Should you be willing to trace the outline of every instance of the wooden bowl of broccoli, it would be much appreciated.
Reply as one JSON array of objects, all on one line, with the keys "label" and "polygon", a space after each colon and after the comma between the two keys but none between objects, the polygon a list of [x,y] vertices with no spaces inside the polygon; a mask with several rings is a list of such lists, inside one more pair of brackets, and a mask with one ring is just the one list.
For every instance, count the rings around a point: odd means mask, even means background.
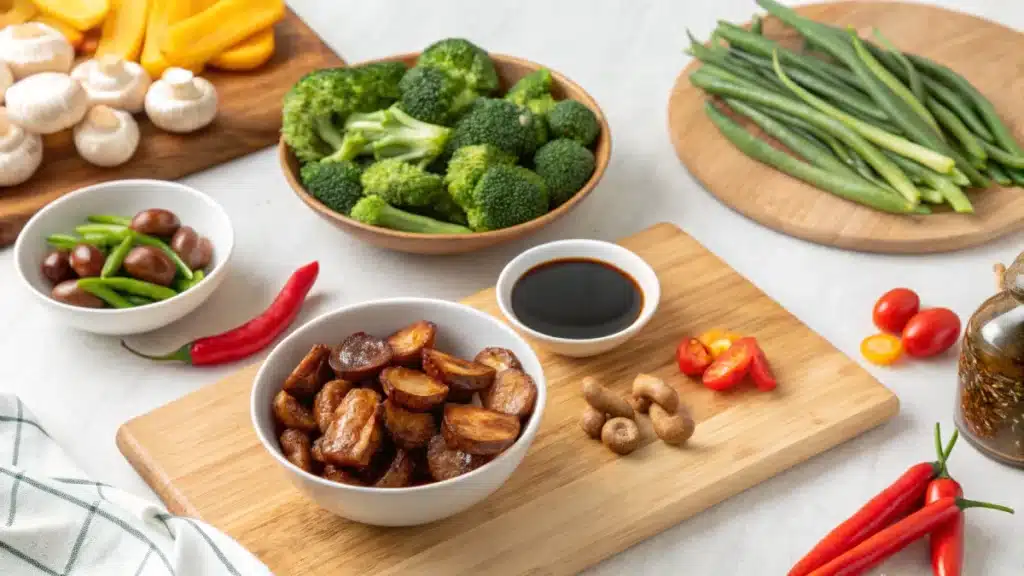
[{"label": "wooden bowl of broccoli", "polygon": [[316,71],[301,79],[285,98],[279,155],[285,177],[299,198],[324,219],[367,242],[388,249],[417,254],[450,254],[474,251],[529,234],[568,213],[594,190],[606,169],[611,153],[611,135],[603,112],[588,93],[563,75],[527,60],[487,52],[468,41],[451,37],[435,43],[422,52],[395,56],[351,67]]}]

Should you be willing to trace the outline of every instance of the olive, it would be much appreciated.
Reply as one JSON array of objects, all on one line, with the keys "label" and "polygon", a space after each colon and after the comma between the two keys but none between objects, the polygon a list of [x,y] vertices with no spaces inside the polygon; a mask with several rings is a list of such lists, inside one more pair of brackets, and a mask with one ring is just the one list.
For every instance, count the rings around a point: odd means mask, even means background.
[{"label": "olive", "polygon": [[202,269],[209,265],[212,258],[213,247],[208,238],[199,236],[194,229],[188,226],[183,226],[174,234],[170,244],[173,251],[193,270]]},{"label": "olive", "polygon": [[157,248],[149,246],[136,246],[126,256],[123,263],[124,270],[131,276],[137,279],[163,286],[171,285],[176,273],[176,266],[164,252]]},{"label": "olive", "polygon": [[93,245],[81,243],[76,245],[72,250],[69,258],[70,266],[79,277],[94,277],[99,276],[102,270],[106,257],[103,252]]},{"label": "olive", "polygon": [[92,294],[82,289],[78,285],[77,280],[66,280],[54,286],[51,292],[51,297],[56,300],[63,303],[75,306],[91,308],[100,308],[104,307],[104,302],[100,299]]},{"label": "olive", "polygon": [[75,272],[72,270],[69,259],[69,253],[66,251],[55,250],[48,253],[44,258],[41,265],[41,272],[45,278],[55,285],[75,277]]},{"label": "olive", "polygon": [[180,227],[180,222],[177,216],[173,212],[163,209],[148,209],[140,212],[133,217],[130,227],[137,232],[153,236],[171,238]]}]

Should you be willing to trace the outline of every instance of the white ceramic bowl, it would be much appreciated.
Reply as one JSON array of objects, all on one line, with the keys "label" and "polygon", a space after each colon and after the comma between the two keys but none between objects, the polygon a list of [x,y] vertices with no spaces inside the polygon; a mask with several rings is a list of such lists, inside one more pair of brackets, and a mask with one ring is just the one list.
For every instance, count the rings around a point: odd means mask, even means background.
[{"label": "white ceramic bowl", "polygon": [[[234,244],[234,233],[229,217],[223,208],[210,197],[192,188],[178,183],[153,180],[120,180],[93,185],[68,194],[48,205],[30,219],[21,232],[15,245],[15,263],[20,276],[27,287],[49,311],[71,326],[85,331],[107,335],[128,335],[151,331],[169,324],[192,312],[210,296],[226,276]],[[76,226],[86,223],[87,216],[98,214],[131,216],[147,208],[163,208],[174,212],[183,224],[193,227],[200,235],[208,237],[213,245],[213,258],[206,277],[194,287],[172,298],[137,308],[123,309],[95,309],[71,306],[50,298],[51,285],[41,274],[40,266],[44,257],[51,249],[45,240],[48,235],[58,233],[73,234]]]},{"label": "white ceramic bowl", "polygon": [[[505,482],[522,460],[536,435],[545,409],[547,395],[546,382],[539,359],[524,339],[506,325],[489,315],[464,305],[442,300],[419,298],[394,298],[351,305],[323,315],[302,326],[276,346],[256,375],[251,394],[251,417],[257,435],[264,447],[302,493],[327,510],[350,520],[378,526],[408,526],[428,523],[454,515],[484,500]],[[383,337],[421,318],[438,325],[436,344],[437,349],[465,358],[473,358],[483,347],[498,346],[512,350],[522,363],[524,371],[534,378],[538,391],[535,409],[516,443],[490,462],[471,472],[445,481],[408,488],[379,488],[355,486],[332,482],[301,470],[283,457],[276,437],[271,405],[284,380],[315,343],[334,345],[357,330]]]},{"label": "white ceramic bowl", "polygon": [[[652,267],[636,254],[616,244],[595,240],[571,239],[546,243],[525,251],[506,265],[499,276],[496,287],[496,297],[500,309],[509,322],[518,330],[534,339],[539,345],[554,353],[571,357],[587,357],[601,354],[621,345],[637,334],[651,319],[659,304],[661,293],[658,278]],[[541,333],[526,326],[514,314],[511,304],[511,296],[514,285],[523,275],[536,266],[546,262],[568,258],[584,258],[605,262],[625,272],[635,279],[643,294],[643,304],[637,319],[624,330],[604,337],[587,339],[572,339],[556,337]]]}]

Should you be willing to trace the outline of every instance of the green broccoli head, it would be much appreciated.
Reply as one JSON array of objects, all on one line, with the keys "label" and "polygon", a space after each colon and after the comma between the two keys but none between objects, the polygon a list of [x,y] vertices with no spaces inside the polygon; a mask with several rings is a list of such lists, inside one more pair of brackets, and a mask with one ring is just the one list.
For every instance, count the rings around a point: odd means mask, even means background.
[{"label": "green broccoli head", "polygon": [[349,162],[333,162],[323,161],[319,162],[308,163],[302,167],[300,174],[302,184],[310,194],[333,211],[343,214],[348,214],[353,206],[362,196],[362,188],[360,180],[362,170],[357,166]]},{"label": "green broccoli head", "polygon": [[570,138],[576,140],[585,146],[589,146],[597,137],[600,131],[600,125],[595,114],[586,106],[576,100],[563,100],[555,104],[547,114],[547,120],[551,135],[555,138]]},{"label": "green broccoli head", "polygon": [[513,226],[538,218],[547,212],[549,203],[548,193],[544,182],[536,173],[519,166],[496,165],[487,170],[474,188],[471,204],[466,211],[469,225],[474,231],[483,231],[496,230]]},{"label": "green broccoli head", "polygon": [[388,107],[401,97],[400,82],[407,70],[404,62],[379,62],[359,66],[352,69],[354,74],[353,90],[358,94],[365,97],[361,111],[372,110]]},{"label": "green broccoli head", "polygon": [[354,219],[365,224],[413,233],[428,234],[467,234],[473,232],[466,227],[441,221],[402,210],[389,204],[379,196],[371,195],[360,199],[351,210],[350,216]]},{"label": "green broccoli head", "polygon": [[352,160],[358,156],[371,154],[377,159],[393,158],[401,161],[416,162],[421,166],[426,166],[444,152],[451,130],[445,127],[424,122],[412,117],[397,105],[384,110],[367,113],[355,113],[350,115],[345,123],[345,134],[342,144],[331,158],[337,160]]},{"label": "green broccoli head", "polygon": [[527,159],[532,156],[538,146],[538,119],[528,110],[506,100],[481,98],[472,107],[456,124],[448,144],[449,154],[462,147],[483,144],[489,144],[520,159]]},{"label": "green broccoli head", "polygon": [[575,140],[563,138],[550,141],[539,149],[534,158],[534,167],[536,172],[546,183],[550,198],[550,208],[558,207],[579,191],[588,181],[595,170],[596,162],[593,153]]},{"label": "green broccoli head", "polygon": [[397,159],[385,159],[372,164],[363,171],[361,178],[364,194],[379,196],[390,204],[401,207],[430,207],[442,196],[446,194],[442,177],[428,172],[419,167]]},{"label": "green broccoli head", "polygon": [[493,62],[485,50],[465,39],[457,38],[447,38],[439,41],[427,47],[418,58],[417,65],[437,68],[454,78],[458,79],[465,83],[466,87],[480,94],[490,94],[499,88],[499,79]]},{"label": "green broccoli head", "polygon": [[550,96],[550,92],[552,84],[552,77],[550,71],[545,68],[541,68],[522,77],[505,95],[505,99],[513,102],[521,106],[528,106],[529,101],[546,96]]},{"label": "green broccoli head", "polygon": [[482,144],[462,147],[456,150],[448,165],[447,172],[444,178],[449,194],[459,206],[466,207],[471,205],[473,190],[486,171],[491,167],[497,165],[515,165],[516,157],[489,144]]},{"label": "green broccoli head", "polygon": [[409,70],[403,77],[400,84],[402,109],[415,118],[432,124],[447,125],[452,122],[480,96],[466,87],[463,82],[448,75],[439,69],[423,66],[418,66]]}]

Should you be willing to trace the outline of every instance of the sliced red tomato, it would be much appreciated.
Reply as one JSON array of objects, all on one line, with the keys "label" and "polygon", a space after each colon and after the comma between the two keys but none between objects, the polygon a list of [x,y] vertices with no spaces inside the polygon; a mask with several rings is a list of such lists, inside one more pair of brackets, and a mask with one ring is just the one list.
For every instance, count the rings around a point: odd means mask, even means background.
[{"label": "sliced red tomato", "polygon": [[934,308],[919,312],[911,318],[904,328],[902,333],[903,347],[909,355],[917,357],[927,357],[939,354],[947,350],[955,344],[959,337],[961,326],[959,317],[952,311],[946,308]]},{"label": "sliced red tomato", "polygon": [[907,288],[896,288],[885,293],[876,303],[873,310],[873,321],[880,330],[896,334],[901,333],[908,322],[919,311],[920,303],[919,295]]},{"label": "sliced red tomato", "polygon": [[863,340],[860,346],[861,353],[868,361],[878,365],[890,365],[898,359],[902,352],[903,346],[899,338],[890,334],[881,333],[870,336]]},{"label": "sliced red tomato", "polygon": [[692,376],[700,376],[712,363],[712,358],[710,353],[703,343],[695,338],[690,338],[681,342],[677,348],[676,353],[676,357],[679,368],[682,373]]},{"label": "sliced red tomato", "polygon": [[774,390],[777,386],[777,382],[772,372],[768,361],[765,354],[755,338],[751,337],[746,337],[737,341],[734,345],[741,345],[749,347],[752,355],[750,369],[750,375],[757,388],[762,391],[769,391]]},{"label": "sliced red tomato", "polygon": [[703,385],[711,389],[720,391],[731,388],[740,382],[749,372],[753,358],[753,353],[751,347],[745,345],[741,346],[733,345],[719,356],[705,371],[702,378]]}]

